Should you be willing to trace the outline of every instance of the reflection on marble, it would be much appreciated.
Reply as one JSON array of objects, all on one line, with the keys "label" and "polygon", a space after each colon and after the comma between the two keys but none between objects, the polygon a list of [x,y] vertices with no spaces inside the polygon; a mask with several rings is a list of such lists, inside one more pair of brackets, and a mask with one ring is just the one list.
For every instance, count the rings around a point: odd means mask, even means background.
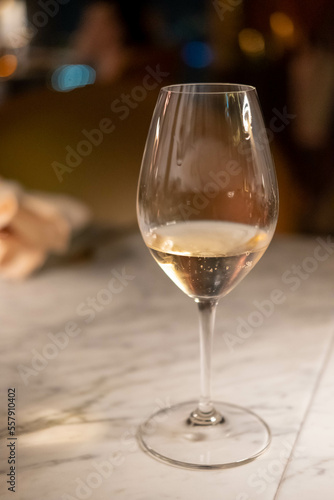
[{"label": "reflection on marble", "polygon": [[[175,499],[250,500],[314,499],[317,491],[323,500],[332,499],[334,443],[331,420],[334,408],[332,385],[334,360],[328,358],[334,327],[333,292],[334,258],[330,255],[311,272],[304,273],[296,290],[291,280],[296,270],[313,252],[318,243],[315,239],[277,239],[251,274],[218,307],[213,365],[213,390],[215,399],[246,406],[260,414],[272,428],[273,438],[269,451],[253,462],[240,467],[218,471],[186,471],[157,462],[139,450],[134,436],[138,423],[160,407],[197,397],[198,368],[198,339],[196,306],[174,286],[153,261],[137,234],[102,250],[95,260],[49,269],[20,284],[0,283],[1,365],[2,369],[1,446],[5,450],[7,437],[6,394],[8,387],[17,387],[18,466],[17,500],[121,499],[138,500]],[[123,268],[134,278],[102,305],[90,322],[86,323],[87,316],[78,315],[77,308],[90,298],[103,297],[99,292],[106,288],[114,270],[122,272]],[[269,297],[273,289],[280,289],[286,298],[243,337],[238,334],[239,325]],[[65,347],[52,350],[50,333],[66,341],[62,334],[68,322],[75,322],[80,332],[70,338]],[[44,352],[50,356],[39,368],[24,381],[18,371],[18,365],[32,368],[33,358]],[[2,475],[0,497],[11,498]],[[232,347],[226,342],[227,333],[238,340]],[[3,459],[0,468],[3,475],[7,473],[8,463]]]}]

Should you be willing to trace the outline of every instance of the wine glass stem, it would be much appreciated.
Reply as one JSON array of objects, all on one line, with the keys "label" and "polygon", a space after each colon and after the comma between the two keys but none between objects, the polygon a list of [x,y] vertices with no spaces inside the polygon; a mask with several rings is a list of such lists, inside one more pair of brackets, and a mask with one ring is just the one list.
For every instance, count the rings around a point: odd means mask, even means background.
[{"label": "wine glass stem", "polygon": [[202,413],[207,414],[213,412],[213,405],[211,401],[211,360],[212,356],[213,334],[217,300],[199,300],[198,304],[200,323],[200,396],[198,410]]}]

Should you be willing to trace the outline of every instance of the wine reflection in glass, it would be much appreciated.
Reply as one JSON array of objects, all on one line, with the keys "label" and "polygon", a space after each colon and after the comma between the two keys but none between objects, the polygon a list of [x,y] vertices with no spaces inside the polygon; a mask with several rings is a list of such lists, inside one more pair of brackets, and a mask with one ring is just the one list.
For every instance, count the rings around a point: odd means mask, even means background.
[{"label": "wine reflection in glass", "polygon": [[257,457],[270,445],[270,431],[265,422],[250,410],[231,404],[211,401],[211,357],[215,311],[219,299],[231,291],[253,268],[265,252],[273,236],[278,216],[278,190],[275,172],[255,87],[245,85],[215,84],[181,84],[162,88],[154,112],[144,153],[138,187],[137,210],[139,225],[144,241],[154,258],[163,270],[180,289],[197,303],[200,320],[200,356],[201,378],[199,401],[182,403],[160,411],[150,417],[138,430],[138,439],[145,451],[157,458],[171,464],[187,468],[222,468],[245,463]]}]

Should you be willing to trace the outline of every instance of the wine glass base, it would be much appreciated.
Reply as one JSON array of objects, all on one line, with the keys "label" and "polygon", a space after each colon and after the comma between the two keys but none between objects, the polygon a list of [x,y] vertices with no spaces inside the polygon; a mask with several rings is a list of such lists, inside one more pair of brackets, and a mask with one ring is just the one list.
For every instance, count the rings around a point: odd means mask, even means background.
[{"label": "wine glass base", "polygon": [[172,465],[189,469],[215,469],[226,468],[244,464],[253,460],[263,453],[269,446],[271,439],[269,427],[262,419],[250,410],[231,404],[219,402],[214,402],[214,407],[223,417],[220,423],[213,425],[194,425],[188,417],[196,407],[196,402],[192,401],[159,410],[141,425],[138,430],[137,438],[143,450],[157,459],[168,463]]}]

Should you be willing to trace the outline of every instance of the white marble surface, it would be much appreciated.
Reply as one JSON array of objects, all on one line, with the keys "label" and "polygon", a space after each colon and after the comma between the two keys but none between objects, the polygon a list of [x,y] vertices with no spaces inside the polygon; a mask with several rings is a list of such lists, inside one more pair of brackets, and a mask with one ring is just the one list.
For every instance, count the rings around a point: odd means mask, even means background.
[{"label": "white marble surface", "polygon": [[[253,462],[240,467],[217,471],[187,471],[159,463],[139,450],[133,435],[138,423],[160,406],[196,398],[198,381],[198,330],[195,304],[174,286],[153,261],[137,234],[103,250],[94,260],[48,269],[25,282],[17,284],[0,283],[1,367],[1,471],[0,498],[26,500],[112,499],[147,500],[168,499],[253,500],[332,499],[334,486],[334,388],[334,303],[334,255],[322,250],[323,262],[310,260],[319,244],[315,239],[277,238],[254,271],[218,306],[213,366],[214,374],[213,392],[215,398],[246,406],[259,413],[272,428],[273,438],[269,451]],[[17,482],[15,494],[8,492],[5,475],[8,471],[6,456],[7,423],[6,416],[7,387],[15,387],[17,392]],[[67,347],[48,350],[53,358],[24,380],[17,369],[20,364],[31,368],[33,357],[52,343],[48,334],[62,331],[70,320],[81,327],[77,336],[69,337]],[[112,270],[122,272],[123,267],[134,279],[113,283],[118,291],[89,324],[84,321],[89,316],[78,316],[76,308],[90,297],[96,298],[112,277]],[[280,289],[285,299],[245,338],[237,337],[238,317],[246,319],[256,308],[253,302],[267,300],[274,289]],[[294,266],[304,265],[309,271],[293,282]],[[226,343],[226,338],[239,339],[232,350]]]}]

